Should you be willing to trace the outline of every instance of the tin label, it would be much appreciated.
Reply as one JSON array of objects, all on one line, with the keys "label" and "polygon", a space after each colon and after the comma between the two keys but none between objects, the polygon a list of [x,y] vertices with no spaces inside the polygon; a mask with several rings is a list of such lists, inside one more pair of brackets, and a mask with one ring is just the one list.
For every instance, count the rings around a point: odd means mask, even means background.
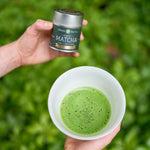
[{"label": "tin label", "polygon": [[81,28],[68,28],[61,26],[54,25],[52,32],[50,44],[50,46],[58,50],[73,51],[77,51],[79,47],[79,43],[80,39]]}]

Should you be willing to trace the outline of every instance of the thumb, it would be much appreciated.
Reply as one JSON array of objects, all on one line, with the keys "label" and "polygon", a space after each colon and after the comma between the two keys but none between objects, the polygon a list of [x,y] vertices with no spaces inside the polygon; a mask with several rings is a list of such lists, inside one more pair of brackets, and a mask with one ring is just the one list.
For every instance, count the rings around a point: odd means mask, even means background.
[{"label": "thumb", "polygon": [[53,26],[53,23],[51,22],[39,19],[37,20],[36,21],[36,22],[32,24],[32,25],[27,28],[27,31],[31,32],[29,33],[37,34],[40,32],[38,31],[43,31],[52,30]]},{"label": "thumb", "polygon": [[79,53],[77,52],[59,52],[59,57],[78,57],[79,55]]}]

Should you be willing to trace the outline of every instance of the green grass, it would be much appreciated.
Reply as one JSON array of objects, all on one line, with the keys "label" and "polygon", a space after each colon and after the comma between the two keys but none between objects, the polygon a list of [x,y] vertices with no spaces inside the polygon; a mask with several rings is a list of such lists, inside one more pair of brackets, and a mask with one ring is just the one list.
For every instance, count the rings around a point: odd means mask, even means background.
[{"label": "green grass", "polygon": [[64,72],[71,68],[84,65],[95,66],[102,68],[108,71],[118,79],[125,91],[127,106],[125,116],[123,120],[121,130],[109,146],[106,147],[105,150],[150,150],[150,100],[150,56],[150,19],[149,15],[150,9],[150,0],[93,0],[56,0],[32,0],[28,1],[24,0],[1,0],[0,5],[0,45],[4,45],[17,39],[24,32],[26,28],[39,18],[51,21],[54,8],[70,8],[82,11],[89,23],[83,30],[85,40],[80,43],[80,57],[76,58],[58,58],[50,62],[34,66],[28,66],[19,68],[6,75],[0,79],[0,150],[7,150],[11,149],[18,150],[63,150],[63,147],[65,136],[55,127],[50,118],[48,110],[47,102],[49,91],[54,81]]}]

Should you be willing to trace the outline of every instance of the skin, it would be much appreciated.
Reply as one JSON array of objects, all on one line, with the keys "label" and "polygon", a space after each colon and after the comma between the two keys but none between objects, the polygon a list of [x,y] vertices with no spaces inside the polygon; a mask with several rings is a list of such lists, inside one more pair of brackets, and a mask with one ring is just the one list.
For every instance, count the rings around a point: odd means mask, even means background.
[{"label": "skin", "polygon": [[[17,40],[9,44],[0,47],[0,77],[4,76],[4,75],[18,67],[28,65],[34,65],[46,62],[54,59],[54,58],[67,56],[70,57],[78,57],[79,53],[77,52],[67,53],[54,50],[49,47],[50,38],[53,25],[51,22],[39,19],[34,23],[28,27],[21,37]],[[64,149],[67,150],[100,150],[110,143],[114,136],[118,133],[120,129],[120,124],[113,132],[106,136],[106,137],[95,140],[89,141],[85,141],[74,139],[70,137],[66,136],[66,139]],[[87,20],[83,20],[83,26],[87,25]],[[83,35],[81,32],[80,40],[84,39]]]},{"label": "skin", "polygon": [[68,136],[66,136],[66,139],[64,149],[67,150],[101,150],[110,143],[111,143],[112,140],[116,135],[119,131],[120,129],[120,125],[122,124],[119,124],[117,128],[112,132],[106,136],[105,137],[94,140],[87,141],[74,139]]},{"label": "skin", "polygon": [[[46,21],[39,19],[35,22],[35,23],[28,27],[21,37],[17,40],[9,44],[0,47],[0,77],[1,77],[12,70],[21,66],[28,65],[34,65],[46,62],[58,57],[62,57],[66,56],[71,57],[78,57],[80,53],[76,52],[68,53],[54,50],[49,47],[51,33],[53,26],[52,22]],[[83,20],[83,26],[87,25],[87,20]],[[81,32],[80,40],[84,39],[83,35]]]}]

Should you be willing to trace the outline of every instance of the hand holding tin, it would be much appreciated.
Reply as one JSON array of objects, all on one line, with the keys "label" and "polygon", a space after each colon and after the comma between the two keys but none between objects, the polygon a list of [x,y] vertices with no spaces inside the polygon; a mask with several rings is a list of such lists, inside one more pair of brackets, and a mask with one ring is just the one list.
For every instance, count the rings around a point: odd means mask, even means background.
[{"label": "hand holding tin", "polygon": [[[0,47],[0,73],[0,77],[1,77],[7,73],[23,65],[33,65],[38,64],[49,61],[57,57],[67,56],[72,57],[78,57],[80,53],[76,52],[72,52],[68,53],[58,51],[51,49],[49,45],[51,33],[53,26],[54,25],[50,22],[38,19],[35,23],[28,27],[27,29],[21,37],[17,40],[9,44]],[[87,20],[83,20],[83,26],[87,24]],[[80,39],[81,40],[85,39],[84,38],[82,33],[81,32]]]},{"label": "hand holding tin", "polygon": [[[31,65],[38,64],[49,61],[57,57],[69,56],[70,57],[78,57],[80,53],[76,52],[69,52],[67,53],[54,50],[53,49],[49,47],[50,38],[53,25],[51,22],[38,19],[35,23],[28,27],[26,31],[24,33],[17,41],[17,50],[19,54],[20,58],[20,61],[21,65]],[[87,21],[85,20],[83,20],[83,25],[84,27],[87,23]],[[84,38],[82,33],[81,32],[80,39],[81,40],[85,39]]]}]

